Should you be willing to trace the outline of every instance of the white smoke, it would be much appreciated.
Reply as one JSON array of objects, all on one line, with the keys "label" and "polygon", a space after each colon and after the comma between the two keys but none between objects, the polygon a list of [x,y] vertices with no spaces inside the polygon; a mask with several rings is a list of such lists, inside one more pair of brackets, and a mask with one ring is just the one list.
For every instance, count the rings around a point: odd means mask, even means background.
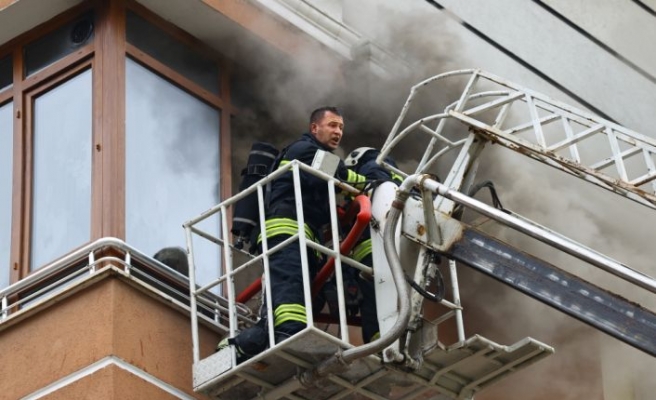
[{"label": "white smoke", "polygon": [[[357,63],[335,59],[314,51],[302,51],[294,57],[294,64],[258,58],[262,62],[252,65],[248,88],[259,102],[236,117],[237,129],[233,131],[233,163],[235,172],[241,170],[251,140],[268,140],[280,146],[296,137],[306,128],[309,112],[320,105],[335,105],[343,108],[346,125],[343,146],[346,150],[361,146],[380,146],[399,112],[411,85],[429,76],[455,69],[477,67],[477,59],[459,60],[459,49],[467,45],[449,26],[444,16],[424,1],[403,2],[361,0],[342,2],[342,18],[347,23],[389,49],[410,65],[413,74],[384,80],[362,75]],[[507,345],[529,335],[556,347],[556,354],[486,391],[477,395],[477,399],[526,399],[550,397],[565,400],[606,397],[621,385],[630,385],[636,399],[646,399],[651,392],[645,371],[653,371],[655,366],[652,358],[614,340],[610,340],[585,325],[482,275],[462,267],[461,289],[465,305],[467,334],[479,333]],[[565,177],[508,150],[492,149],[486,154],[480,180],[493,179],[505,206],[654,277],[654,249],[651,240],[656,213],[571,177]],[[631,296],[646,307],[656,308],[647,294],[576,260],[507,230],[493,230],[498,237],[549,262],[619,293]],[[623,382],[614,382],[606,368],[608,356],[618,345],[631,373]],[[408,160],[422,153],[410,146],[403,150]],[[448,90],[435,96],[439,99],[455,95]],[[431,103],[425,103],[427,112],[436,112]]]}]

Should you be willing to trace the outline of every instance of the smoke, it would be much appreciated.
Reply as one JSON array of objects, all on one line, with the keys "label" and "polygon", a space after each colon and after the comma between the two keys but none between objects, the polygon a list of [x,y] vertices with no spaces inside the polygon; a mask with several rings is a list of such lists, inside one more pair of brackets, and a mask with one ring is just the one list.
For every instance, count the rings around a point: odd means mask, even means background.
[{"label": "smoke", "polygon": [[[323,105],[340,106],[345,117],[345,133],[342,146],[346,151],[361,146],[381,147],[413,85],[428,77],[454,69],[472,67],[471,60],[458,60],[459,37],[448,30],[443,16],[424,2],[343,1],[343,18],[346,23],[365,33],[399,57],[408,68],[385,79],[371,75],[368,47],[364,46],[353,61],[340,60],[315,49],[299,49],[292,61],[281,57],[249,57],[248,70],[243,70],[232,91],[245,96],[247,106],[233,119],[232,140],[235,189],[239,179],[237,175],[245,163],[250,145],[254,140],[263,140],[281,147],[298,137],[306,129],[310,110]],[[476,272],[461,267],[461,290],[466,312],[465,326],[469,334],[478,333],[504,344],[511,344],[528,335],[556,347],[556,354],[478,395],[477,399],[521,399],[544,398],[544,392],[557,399],[601,398],[614,389],[609,386],[606,353],[614,346],[628,346],[606,338],[587,326]],[[486,150],[479,181],[493,179],[505,206],[614,258],[654,276],[650,230],[655,222],[653,212],[571,177],[566,177],[509,150],[492,147]],[[633,298],[654,310],[647,295],[581,262],[509,230],[493,229],[495,236],[594,283]],[[639,372],[654,370],[653,360],[630,347],[621,352],[633,372],[633,393],[651,393]],[[459,92],[448,86],[418,100],[410,120],[442,111],[434,105],[456,100]],[[400,165],[411,165],[425,150],[425,142],[411,142],[402,144],[394,155]]]},{"label": "smoke", "polygon": [[[248,108],[235,117],[233,124],[233,165],[241,166],[245,161],[251,140],[265,140],[281,147],[298,137],[307,128],[310,111],[324,105],[334,105],[341,109],[345,120],[345,131],[341,146],[342,155],[359,146],[381,147],[399,113],[412,85],[421,80],[449,69],[455,41],[439,22],[441,17],[425,4],[418,2],[399,6],[392,2],[344,2],[342,12],[345,23],[390,49],[396,55],[394,61],[384,63],[389,72],[387,77],[376,76],[372,70],[372,56],[378,51],[375,46],[365,42],[354,52],[353,60],[341,59],[315,47],[300,48],[291,60],[275,56],[248,58],[248,66],[242,69],[242,74],[233,91],[247,93]],[[396,161],[415,159],[422,146],[418,144],[414,146],[403,145]],[[448,97],[449,92],[443,92],[421,101],[417,108],[420,113],[427,110],[440,98]]]},{"label": "smoke", "polygon": [[[490,178],[494,180],[504,206],[646,274],[656,276],[653,260],[655,252],[650,245],[652,227],[656,220],[653,210],[535,162],[509,150],[495,148],[486,155],[486,168],[482,168],[481,179]],[[481,303],[495,306],[470,311],[471,317],[484,320],[488,324],[475,324],[491,334],[507,338],[521,331],[554,346],[557,354],[531,367],[532,371],[553,384],[553,388],[587,388],[593,391],[603,386],[605,398],[623,398],[646,399],[653,390],[653,384],[644,374],[644,370],[653,370],[656,366],[656,360],[645,354],[529,298],[508,290],[494,280],[476,277],[463,283],[463,296],[476,296],[469,307],[480,307]],[[640,304],[651,310],[655,310],[654,295],[581,261],[513,231],[497,227],[492,229],[494,236],[582,278]],[[598,370],[584,379],[580,376],[564,373],[562,369],[572,370],[574,364]],[[554,397],[563,399],[602,398],[569,390]],[[625,365],[622,379],[618,379],[616,366]],[[554,370],[553,365],[561,365],[564,359],[569,362]],[[587,366],[581,364],[581,360],[590,361]],[[519,398],[533,398],[523,393]],[[487,399],[485,391],[480,398]],[[554,373],[549,379],[544,375]]]}]

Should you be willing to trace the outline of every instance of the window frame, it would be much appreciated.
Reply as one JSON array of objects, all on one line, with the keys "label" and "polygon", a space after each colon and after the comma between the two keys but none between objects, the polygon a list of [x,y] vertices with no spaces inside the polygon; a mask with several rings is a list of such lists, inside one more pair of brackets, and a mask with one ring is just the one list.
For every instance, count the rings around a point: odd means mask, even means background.
[{"label": "window frame", "polygon": [[[231,194],[231,139],[230,120],[239,111],[231,105],[230,86],[231,62],[215,50],[173,24],[158,16],[134,0],[90,0],[79,4],[0,46],[0,56],[12,56],[13,84],[0,92],[0,104],[13,103],[12,222],[9,268],[10,272],[9,283],[14,284],[43,266],[30,266],[31,242],[33,164],[33,101],[39,95],[90,68],[92,72],[92,103],[91,222],[89,242],[105,237],[125,238],[125,169],[126,165],[125,142],[125,59],[129,57],[204,102],[217,109],[220,115],[219,127],[220,193],[224,196]],[[219,95],[210,92],[127,42],[126,31],[126,16],[129,9],[173,37],[216,63],[220,90]],[[94,15],[94,38],[88,43],[26,78],[24,74],[23,50],[26,45],[91,11]],[[4,262],[0,262],[0,267],[4,268]]]},{"label": "window frame", "polygon": [[205,56],[214,60],[219,67],[220,76],[218,81],[221,89],[218,96],[150,56],[143,51],[125,41],[126,45],[126,55],[145,67],[151,70],[186,91],[219,110],[220,116],[220,124],[219,128],[220,134],[219,143],[220,167],[221,175],[227,178],[221,180],[220,192],[225,195],[231,193],[232,183],[230,178],[232,175],[230,159],[231,151],[231,140],[230,119],[240,111],[231,104],[231,75],[234,67],[232,62],[210,47],[180,28],[155,14],[134,0],[128,0],[126,9],[136,14],[187,46]]},{"label": "window frame", "polygon": [[39,71],[26,78],[24,74],[24,61],[23,52],[24,46],[70,22],[93,9],[91,2],[85,2],[71,8],[48,21],[22,34],[0,46],[0,53],[3,57],[11,54],[12,59],[13,77],[12,85],[0,92],[0,103],[13,102],[13,136],[12,193],[12,207],[11,238],[9,268],[9,284],[15,283],[29,274],[29,249],[30,231],[25,222],[31,220],[32,204],[28,203],[32,169],[31,140],[26,121],[31,120],[32,115],[27,111],[26,103],[29,93],[36,93],[65,79],[83,63],[87,62],[94,56],[94,40]]},{"label": "window frame", "polygon": [[[35,102],[38,97],[81,74],[89,70],[94,73],[92,58],[85,58],[80,61],[70,65],[64,70],[38,85],[30,86],[30,89],[23,92],[24,120],[24,151],[27,156],[24,166],[24,201],[29,210],[23,217],[23,237],[26,242],[23,247],[21,270],[21,278],[37,270],[44,266],[32,266],[31,251],[33,232],[33,227],[32,223],[34,210],[33,194],[34,178],[34,116]],[[92,134],[91,143],[95,142],[94,133],[92,128]],[[80,247],[91,241],[91,236],[86,243],[80,243]],[[91,160],[93,166],[93,151]],[[92,198],[92,191],[88,194]]]}]

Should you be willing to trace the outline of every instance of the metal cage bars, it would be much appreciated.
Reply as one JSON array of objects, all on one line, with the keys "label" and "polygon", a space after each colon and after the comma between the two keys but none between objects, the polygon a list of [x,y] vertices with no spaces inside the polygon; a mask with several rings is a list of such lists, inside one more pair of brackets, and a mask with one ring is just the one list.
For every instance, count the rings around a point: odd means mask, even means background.
[{"label": "metal cage bars", "polygon": [[[398,143],[411,134],[418,133],[428,134],[431,139],[415,172],[422,173],[451,150],[464,146],[464,139],[450,139],[444,132],[445,122],[450,118],[464,122],[475,133],[497,143],[649,207],[656,208],[656,140],[633,131],[520,86],[481,70],[471,69],[450,72],[434,76],[412,87],[409,96],[384,145],[379,161],[383,161]],[[413,101],[432,84],[449,80],[455,77],[469,77],[458,101],[446,106],[442,113],[431,115],[409,123],[403,127]],[[592,150],[600,141],[607,146],[608,156],[600,160],[584,161],[581,154],[584,150]],[[511,109],[515,111],[523,111],[529,120],[510,124],[507,117]],[[634,166],[631,174],[627,165],[627,160],[637,158],[640,154],[643,159]],[[486,121],[483,114],[495,112],[491,121]],[[459,181],[445,184],[456,190]],[[500,86],[503,90],[487,90],[489,86]],[[429,122],[437,122],[435,129],[428,126]],[[554,129],[546,130],[549,125]],[[402,171],[396,171],[406,176]]]},{"label": "metal cage bars", "polygon": [[[192,309],[198,296],[221,284],[225,284],[228,304],[229,336],[234,336],[237,331],[235,277],[249,268],[262,268],[265,284],[266,304],[271,304],[271,291],[269,275],[269,255],[298,240],[301,250],[302,268],[306,314],[308,326],[313,325],[313,317],[311,297],[311,288],[307,257],[308,248],[335,258],[335,267],[340,322],[342,339],[348,342],[348,333],[341,275],[341,265],[346,258],[339,253],[339,234],[336,215],[331,215],[331,232],[333,239],[332,248],[311,241],[306,237],[301,194],[300,175],[301,170],[326,181],[329,191],[329,203],[331,210],[337,209],[337,201],[334,188],[337,187],[353,195],[360,193],[356,189],[320,171],[319,171],[295,160],[280,168],[247,189],[211,208],[197,217],[185,223],[190,269],[190,286],[196,287],[195,266],[193,244],[194,233],[223,247],[224,269],[219,278],[202,287],[191,291]],[[217,238],[199,229],[195,225],[217,213],[221,214],[221,231],[224,238],[229,238],[228,217],[228,210],[240,200],[257,192],[260,226],[265,226],[264,189],[267,184],[290,171],[293,176],[298,233],[269,249],[267,235],[262,235],[262,252],[256,256],[250,256],[248,260],[239,266],[233,266],[233,252],[238,251],[228,239]],[[192,327],[194,362],[200,361],[197,325],[197,316],[192,313]],[[273,324],[268,324],[269,345],[274,342]],[[367,269],[367,267],[349,258],[347,263],[357,268]],[[267,306],[267,319],[273,322],[273,310]]]},{"label": "metal cage bars", "polygon": [[[313,319],[311,303],[311,287],[309,273],[307,269],[307,249],[320,252],[334,259],[338,301],[340,333],[339,338],[350,345],[342,279],[342,265],[345,264],[370,273],[370,268],[340,253],[339,235],[336,210],[337,202],[334,188],[338,187],[351,195],[359,194],[358,190],[326,174],[298,161],[294,160],[241,192],[209,209],[183,225],[186,233],[190,270],[189,282],[192,289],[190,293],[191,310],[196,310],[197,297],[209,292],[213,288],[223,284],[227,298],[223,298],[227,306],[220,318],[227,318],[229,322],[228,333],[231,337],[237,333],[239,319],[249,324],[257,321],[245,317],[237,310],[242,305],[236,302],[235,277],[250,268],[259,268],[264,276],[264,287],[267,304],[271,304],[271,292],[269,274],[269,255],[299,239],[302,251],[304,292],[308,326],[313,325]],[[254,256],[234,247],[229,238],[229,211],[237,202],[253,193],[257,193],[260,222],[260,227],[265,225],[264,189],[268,183],[290,171],[294,177],[294,188],[298,219],[298,233],[273,247],[269,248],[265,235],[262,236],[262,252]],[[331,247],[308,240],[305,234],[303,212],[301,198],[300,171],[306,172],[326,181],[329,189],[329,203],[331,211]],[[223,270],[219,278],[203,286],[197,286],[196,281],[193,239],[195,234],[222,247],[223,251]],[[464,329],[455,264],[450,263],[450,283],[453,287],[452,300],[442,299],[440,303],[449,310],[432,321],[437,324],[443,323],[451,318],[455,318],[459,342],[464,341]],[[222,238],[216,237],[198,228],[196,225],[216,214],[220,214]],[[192,312],[191,319],[194,363],[200,362],[200,351],[197,314]],[[234,265],[234,252],[248,254],[248,259],[240,265]],[[268,334],[269,344],[275,343],[273,328],[273,324],[268,324]],[[273,322],[273,310],[267,306],[267,319]]]}]

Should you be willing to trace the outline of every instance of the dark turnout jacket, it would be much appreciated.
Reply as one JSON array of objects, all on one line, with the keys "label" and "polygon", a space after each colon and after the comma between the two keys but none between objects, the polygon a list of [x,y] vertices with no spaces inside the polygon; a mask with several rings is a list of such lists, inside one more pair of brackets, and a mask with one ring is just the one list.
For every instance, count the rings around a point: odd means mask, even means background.
[{"label": "dark turnout jacket", "polygon": [[[304,217],[305,221],[315,232],[330,221],[329,196],[327,182],[307,172],[300,171],[300,177]],[[294,197],[293,174],[289,172],[272,182],[267,213],[267,219],[278,217],[296,219],[296,210]],[[283,152],[280,167],[294,160],[298,160],[306,164],[311,165],[317,150],[332,151],[323,145],[310,133],[304,133],[301,138],[289,145]],[[336,174],[337,179],[348,182],[354,186],[363,185],[365,181],[364,177],[348,169],[340,159]]]}]

